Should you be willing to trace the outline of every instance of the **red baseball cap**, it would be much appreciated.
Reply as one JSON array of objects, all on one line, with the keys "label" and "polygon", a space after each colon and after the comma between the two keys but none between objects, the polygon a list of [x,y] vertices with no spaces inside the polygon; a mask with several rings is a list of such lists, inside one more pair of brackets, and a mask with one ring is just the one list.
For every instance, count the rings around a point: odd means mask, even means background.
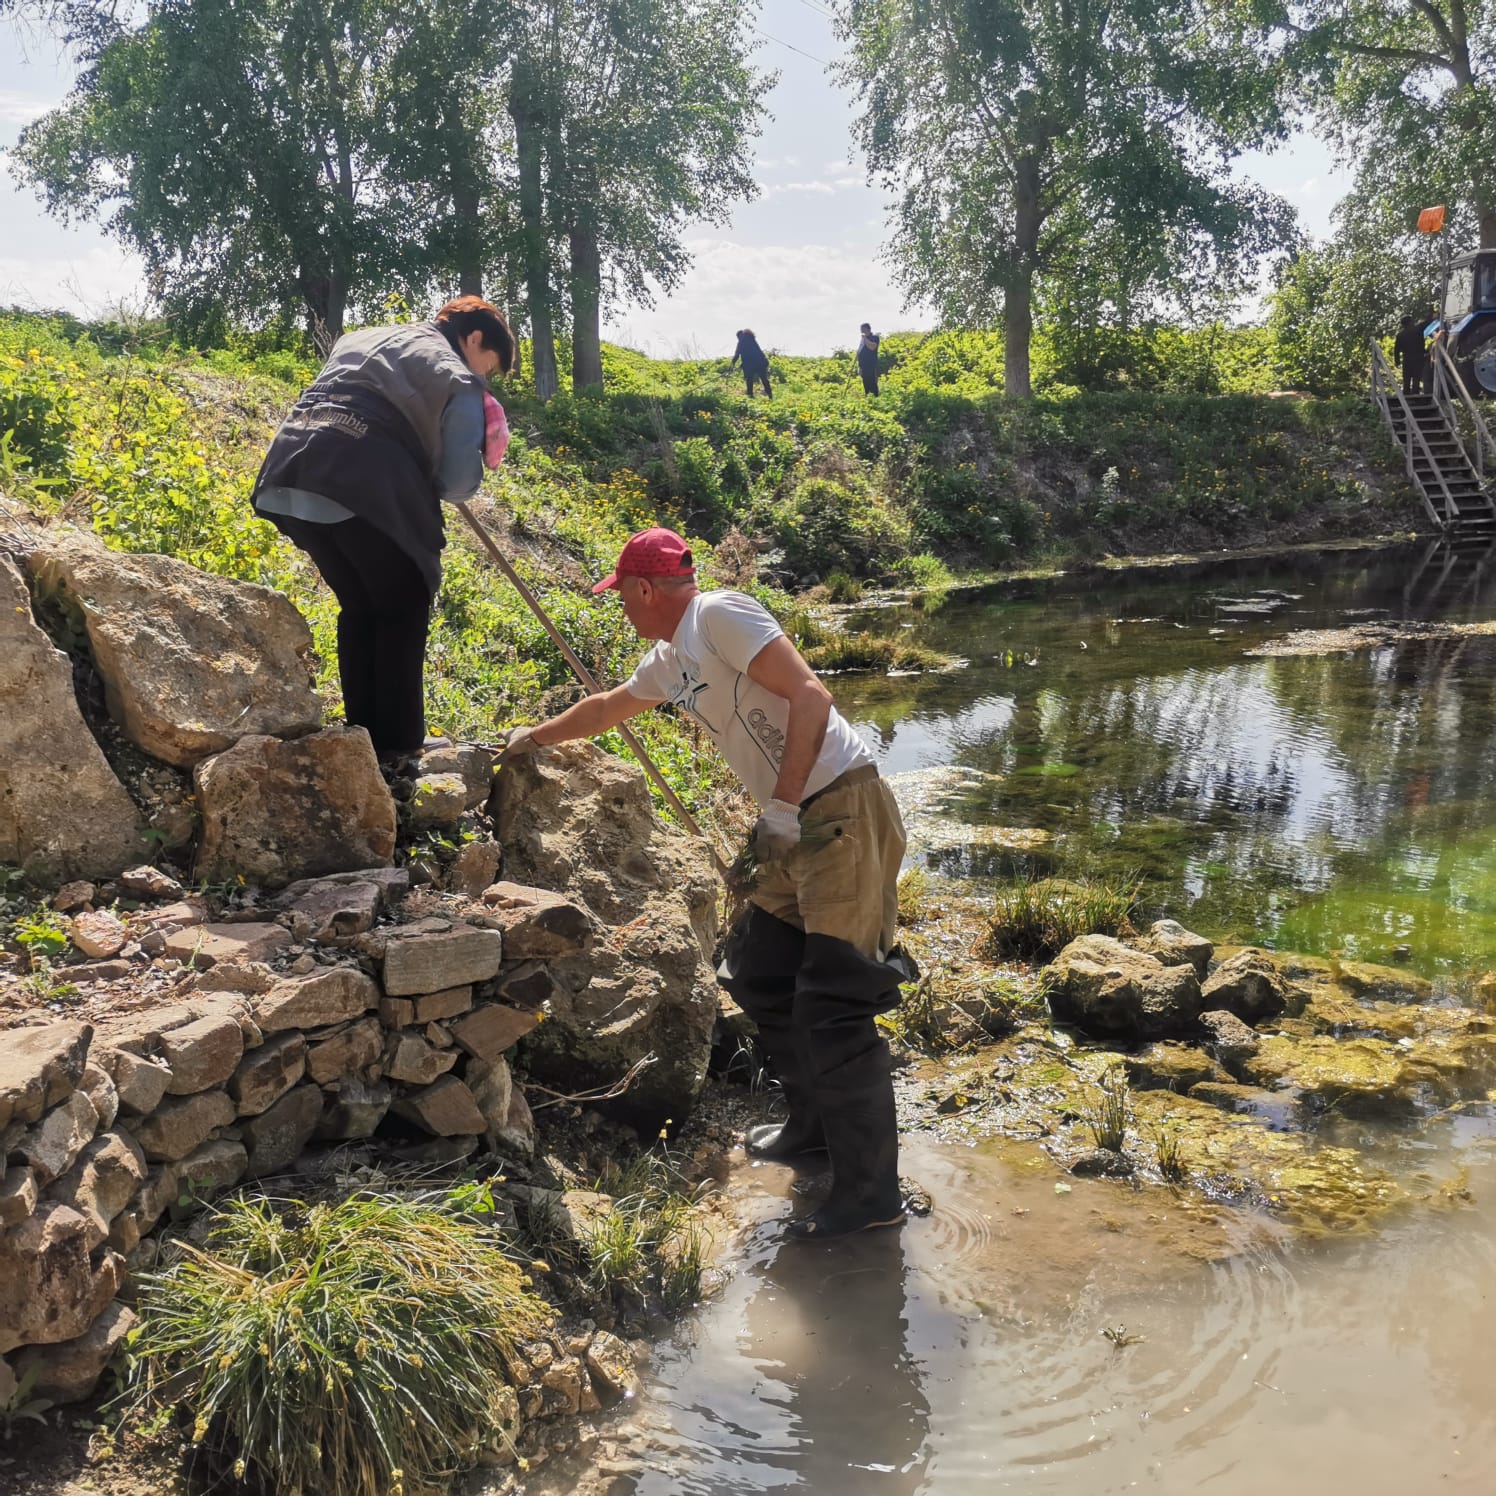
[{"label": "red baseball cap", "polygon": [[593,587],[593,593],[597,594],[617,587],[621,576],[648,578],[689,576],[694,574],[693,554],[687,542],[677,532],[661,527],[653,527],[637,533],[624,545],[614,572]]}]

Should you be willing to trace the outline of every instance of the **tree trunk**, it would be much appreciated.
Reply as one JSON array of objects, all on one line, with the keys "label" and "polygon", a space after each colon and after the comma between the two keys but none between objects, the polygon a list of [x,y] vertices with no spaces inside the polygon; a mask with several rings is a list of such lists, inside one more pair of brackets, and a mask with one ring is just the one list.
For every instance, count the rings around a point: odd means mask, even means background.
[{"label": "tree trunk", "polygon": [[570,237],[571,265],[570,289],[571,293],[573,360],[572,371],[574,391],[586,388],[603,389],[604,381],[600,342],[601,267],[596,231],[590,225],[571,229]]},{"label": "tree trunk", "polygon": [[558,381],[548,266],[548,234],[545,220],[542,181],[545,114],[535,101],[524,74],[517,70],[510,100],[510,111],[515,127],[527,307],[531,332],[533,376],[538,398],[546,402],[557,393]]},{"label": "tree trunk", "polygon": [[1480,233],[1479,249],[1496,249],[1496,209],[1482,205],[1478,208]]},{"label": "tree trunk", "polygon": [[343,332],[347,298],[346,278],[336,273],[311,273],[303,271],[299,277],[300,290],[307,315],[307,328],[319,355],[325,358]]},{"label": "tree trunk", "polygon": [[483,296],[483,275],[482,252],[483,237],[479,194],[467,181],[460,181],[453,187],[453,211],[457,222],[459,295]]},{"label": "tree trunk", "polygon": [[1014,225],[1015,251],[1004,296],[1004,334],[1005,392],[1009,397],[1028,398],[1032,395],[1030,360],[1033,280],[1038,257],[1038,244],[1041,221],[1038,161],[1033,155],[1026,155],[1019,159],[1014,184]]}]

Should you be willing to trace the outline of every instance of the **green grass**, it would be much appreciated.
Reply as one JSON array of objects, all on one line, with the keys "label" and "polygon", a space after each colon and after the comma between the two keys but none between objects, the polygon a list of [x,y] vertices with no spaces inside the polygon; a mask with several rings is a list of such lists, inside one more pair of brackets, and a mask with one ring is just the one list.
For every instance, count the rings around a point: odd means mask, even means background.
[{"label": "green grass", "polygon": [[551,1312],[528,1288],[529,1281],[483,1226],[461,1216],[438,1199],[375,1195],[322,1205],[234,1198],[212,1211],[202,1243],[178,1242],[170,1267],[138,1278],[140,1324],[130,1337],[129,1393],[140,1409],[177,1402],[191,1425],[190,1437],[217,1465],[269,1490],[345,1496],[385,1496],[398,1489],[418,1490],[474,1463],[485,1448],[503,1448],[513,1435],[509,1366],[517,1344],[547,1326]]},{"label": "green grass", "polygon": [[1125,1143],[1130,1115],[1130,1091],[1125,1072],[1120,1066],[1111,1066],[1090,1090],[1084,1105],[1084,1117],[1097,1148],[1120,1153]]},{"label": "green grass", "polygon": [[849,634],[829,634],[824,642],[805,649],[805,659],[815,671],[827,673],[846,671],[922,671],[942,668],[949,663],[948,657],[927,648],[901,644],[896,640],[863,632]]},{"label": "green grass", "polygon": [[1086,934],[1118,935],[1131,931],[1131,917],[1138,909],[1143,889],[1140,878],[1124,877],[1114,881],[1102,880],[1019,879],[996,893],[981,945],[982,953],[994,959],[1013,958],[1034,962],[1051,960],[1069,941]]}]

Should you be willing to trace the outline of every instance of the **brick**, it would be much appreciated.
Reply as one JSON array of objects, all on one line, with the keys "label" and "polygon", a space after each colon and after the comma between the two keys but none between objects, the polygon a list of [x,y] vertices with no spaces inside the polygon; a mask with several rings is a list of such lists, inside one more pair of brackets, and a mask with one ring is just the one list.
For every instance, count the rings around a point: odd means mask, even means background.
[{"label": "brick", "polygon": [[538,1015],[496,1003],[480,1005],[470,1013],[453,1020],[448,1026],[456,1042],[473,1057],[484,1060],[497,1058],[539,1023]]},{"label": "brick", "polygon": [[445,931],[426,931],[410,935],[394,932],[386,943],[384,962],[384,984],[387,995],[397,997],[436,993],[453,987],[487,981],[498,972],[502,954],[502,938],[499,932],[458,924]]}]

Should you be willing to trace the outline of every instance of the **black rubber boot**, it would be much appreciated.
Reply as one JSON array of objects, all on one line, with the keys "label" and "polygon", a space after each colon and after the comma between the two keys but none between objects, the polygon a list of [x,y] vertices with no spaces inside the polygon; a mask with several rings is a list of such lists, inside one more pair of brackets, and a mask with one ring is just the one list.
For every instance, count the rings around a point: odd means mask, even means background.
[{"label": "black rubber boot", "polygon": [[757,1157],[783,1160],[826,1148],[820,1117],[810,1082],[806,1037],[794,1022],[796,985],[805,946],[804,932],[752,905],[731,934],[717,975],[720,983],[756,1024],[759,1044],[773,1069],[790,1109],[785,1121],[750,1128],[746,1141],[747,1151]]},{"label": "black rubber boot", "polygon": [[833,1181],[829,1197],[816,1211],[788,1225],[791,1240],[818,1240],[903,1223],[905,1212],[898,1172],[897,1118],[888,1046],[874,1020],[897,1003],[899,984],[917,974],[906,958],[878,962],[863,956],[851,944],[828,936],[806,936],[797,997],[807,1027],[814,1090],[832,1162]]}]

